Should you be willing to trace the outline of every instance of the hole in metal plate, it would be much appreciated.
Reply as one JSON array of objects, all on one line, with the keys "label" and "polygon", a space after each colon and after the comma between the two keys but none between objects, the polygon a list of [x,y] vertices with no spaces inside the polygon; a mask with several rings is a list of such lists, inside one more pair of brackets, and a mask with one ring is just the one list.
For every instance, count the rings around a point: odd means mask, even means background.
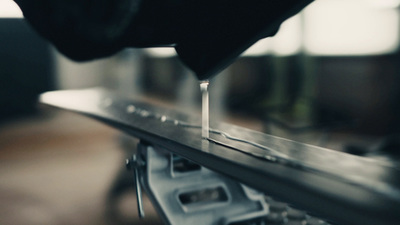
[{"label": "hole in metal plate", "polygon": [[172,159],[173,173],[184,173],[197,171],[201,170],[201,166],[191,161],[176,155],[172,155]]},{"label": "hole in metal plate", "polygon": [[228,196],[224,188],[220,186],[219,187],[209,188],[187,192],[179,194],[178,198],[182,205],[187,206],[187,205],[202,204],[200,205],[206,204],[222,202],[227,202],[228,200]]}]

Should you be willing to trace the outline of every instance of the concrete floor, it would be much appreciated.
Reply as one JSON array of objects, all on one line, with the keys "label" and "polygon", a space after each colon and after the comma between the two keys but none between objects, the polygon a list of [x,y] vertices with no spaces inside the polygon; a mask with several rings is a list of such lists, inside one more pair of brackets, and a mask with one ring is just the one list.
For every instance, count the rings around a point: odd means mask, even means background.
[{"label": "concrete floor", "polygon": [[[22,119],[0,126],[0,225],[25,224],[36,225],[58,225],[67,224],[71,225],[102,224],[161,224],[149,200],[144,201],[147,219],[139,221],[137,217],[136,200],[133,190],[128,190],[114,199],[110,198],[110,190],[123,167],[126,153],[121,148],[119,132],[96,121],[72,113],[48,109],[34,117]],[[128,173],[123,176],[130,177]],[[109,205],[110,201],[115,203]]]}]

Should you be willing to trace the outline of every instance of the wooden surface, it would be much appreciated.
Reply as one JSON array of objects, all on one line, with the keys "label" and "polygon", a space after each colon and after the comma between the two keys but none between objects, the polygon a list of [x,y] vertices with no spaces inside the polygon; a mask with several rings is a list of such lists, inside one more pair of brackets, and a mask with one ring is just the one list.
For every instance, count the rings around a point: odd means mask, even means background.
[{"label": "wooden surface", "polygon": [[117,131],[93,120],[71,113],[47,109],[37,116],[18,120],[0,126],[0,225],[19,224],[41,225],[50,224],[54,225],[59,224],[160,224],[158,219],[149,201],[145,200],[146,220],[138,221],[137,216],[136,201],[133,190],[126,189],[122,192],[115,194],[116,198],[112,198],[109,190],[116,184],[117,176],[129,181],[129,173],[124,174],[124,163],[126,151],[121,148],[124,138]]}]

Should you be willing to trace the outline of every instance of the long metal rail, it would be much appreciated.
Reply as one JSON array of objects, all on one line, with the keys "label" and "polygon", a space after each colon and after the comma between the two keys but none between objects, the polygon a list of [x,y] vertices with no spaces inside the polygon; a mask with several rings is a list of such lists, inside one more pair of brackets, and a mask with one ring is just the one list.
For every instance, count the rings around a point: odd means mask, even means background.
[{"label": "long metal rail", "polygon": [[47,92],[40,96],[40,103],[76,112],[101,121],[119,130],[151,144],[161,146],[168,150],[217,172],[224,174],[252,187],[327,219],[337,224],[350,225],[389,225],[400,224],[400,169],[394,165],[368,158],[355,156],[268,135],[228,124],[211,124],[210,139],[201,139],[200,119],[179,113],[159,108],[150,104],[119,96],[102,89],[79,90]]}]

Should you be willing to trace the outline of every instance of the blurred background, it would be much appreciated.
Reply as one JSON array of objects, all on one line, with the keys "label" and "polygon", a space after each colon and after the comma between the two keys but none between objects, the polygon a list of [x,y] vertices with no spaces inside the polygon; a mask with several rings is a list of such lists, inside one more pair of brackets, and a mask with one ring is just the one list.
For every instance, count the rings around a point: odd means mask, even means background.
[{"label": "blurred background", "polygon": [[[112,57],[85,63],[72,62],[60,54],[29,27],[15,3],[10,0],[0,0],[0,224],[122,224],[136,221],[136,205],[132,190],[125,187],[131,185],[128,173],[123,172],[124,159],[135,147],[136,140],[129,138],[110,128],[89,119],[70,113],[42,107],[36,103],[38,94],[50,90],[87,88],[100,86],[111,89],[124,95],[181,111],[196,114],[200,113],[200,91],[194,75],[181,64],[173,49],[167,48],[137,49],[126,49]],[[276,36],[260,41],[243,54],[235,63],[211,80],[210,87],[211,121],[231,123],[274,135],[350,153],[381,158],[385,160],[398,157],[392,146],[399,146],[400,114],[400,51],[400,0],[317,0],[297,15],[284,22]],[[159,222],[149,202],[146,202],[150,216],[140,223],[154,224]]]}]

